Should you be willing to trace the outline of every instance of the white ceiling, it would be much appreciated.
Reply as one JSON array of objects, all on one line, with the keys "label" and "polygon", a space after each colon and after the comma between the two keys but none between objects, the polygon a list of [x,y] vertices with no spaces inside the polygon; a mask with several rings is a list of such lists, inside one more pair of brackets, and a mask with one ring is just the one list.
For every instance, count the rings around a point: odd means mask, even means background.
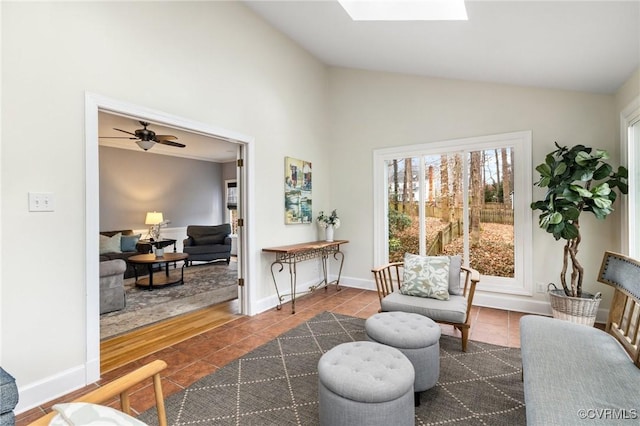
[{"label": "white ceiling", "polygon": [[336,0],[313,1],[244,1],[250,8],[327,65],[446,78],[603,93],[614,93],[640,65],[640,0],[611,1],[492,1],[466,0],[469,21],[360,22],[353,22]]},{"label": "white ceiling", "polygon": [[[151,122],[147,129],[154,131],[158,135],[172,135],[178,137],[177,142],[185,144],[185,148],[173,147],[156,143],[147,153],[174,156],[221,163],[236,160],[237,144],[194,133],[155,124]],[[115,128],[124,130],[134,133],[136,129],[143,129],[137,119],[99,111],[99,145],[139,151],[143,150],[131,139],[112,139],[107,137],[127,137],[131,135],[113,129]]]}]

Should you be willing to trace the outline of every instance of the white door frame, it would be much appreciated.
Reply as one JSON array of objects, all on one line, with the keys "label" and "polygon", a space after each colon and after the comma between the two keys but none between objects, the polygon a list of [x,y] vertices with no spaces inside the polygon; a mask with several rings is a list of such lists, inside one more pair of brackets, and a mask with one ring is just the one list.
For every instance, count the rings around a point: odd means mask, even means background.
[{"label": "white door frame", "polygon": [[[148,108],[109,98],[94,93],[86,92],[85,97],[85,227],[86,245],[85,249],[86,311],[86,347],[85,372],[86,384],[92,383],[100,379],[100,335],[99,312],[99,258],[96,251],[99,244],[99,174],[98,141],[98,110],[133,117],[146,121],[150,121],[182,130],[194,132],[241,145],[245,148],[245,167],[241,168],[243,187],[241,191],[243,201],[254,199],[254,171],[248,159],[254,156],[254,138],[242,134]],[[249,283],[255,263],[254,255],[250,249],[253,245],[253,235],[250,231],[253,227],[253,219],[249,213],[251,209],[245,208],[244,213],[245,228],[241,235],[242,240],[239,247],[242,252],[242,271],[238,271],[239,275],[244,277],[245,283]],[[253,295],[250,286],[246,285],[239,304],[241,313],[248,314],[252,313]]]}]

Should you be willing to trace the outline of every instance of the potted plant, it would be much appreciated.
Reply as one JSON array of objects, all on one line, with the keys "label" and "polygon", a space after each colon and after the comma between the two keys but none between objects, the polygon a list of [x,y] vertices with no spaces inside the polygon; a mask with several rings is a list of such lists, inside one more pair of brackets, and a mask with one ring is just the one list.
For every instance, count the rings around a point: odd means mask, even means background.
[{"label": "potted plant", "polygon": [[[582,212],[590,212],[597,218],[603,220],[613,211],[613,205],[617,197],[616,189],[623,194],[628,193],[627,176],[627,169],[621,166],[616,171],[605,161],[610,158],[606,151],[578,145],[569,148],[556,144],[557,149],[546,155],[545,162],[535,167],[541,176],[536,185],[547,189],[544,199],[531,204],[532,210],[540,210],[539,226],[553,235],[556,240],[565,239],[563,251],[563,265],[560,277],[562,289],[549,291],[554,316],[578,322],[593,324],[599,301],[599,295],[592,295],[582,291],[584,270],[577,257],[582,237],[579,221]],[[578,319],[581,315],[588,316],[587,320]],[[570,277],[568,268],[569,263],[571,267]]]},{"label": "potted plant", "polygon": [[334,209],[329,216],[325,215],[323,211],[320,211],[317,220],[318,224],[321,228],[325,229],[325,241],[333,241],[333,230],[339,228],[341,223],[336,210]]}]

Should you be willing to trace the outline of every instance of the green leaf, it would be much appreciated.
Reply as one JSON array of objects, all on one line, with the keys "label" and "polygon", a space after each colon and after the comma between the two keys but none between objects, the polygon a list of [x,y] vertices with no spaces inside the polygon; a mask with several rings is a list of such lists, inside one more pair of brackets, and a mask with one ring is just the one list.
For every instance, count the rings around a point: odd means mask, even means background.
[{"label": "green leaf", "polygon": [[541,164],[536,167],[536,171],[538,171],[542,177],[550,177],[552,176],[551,171],[551,167],[547,164]]},{"label": "green leaf", "polygon": [[550,152],[545,158],[545,162],[549,167],[554,164],[555,160],[554,156]]},{"label": "green leaf", "polygon": [[621,193],[626,194],[628,193],[628,186],[627,184],[622,182],[618,182],[617,185]]},{"label": "green leaf", "polygon": [[535,184],[541,187],[547,187],[549,184],[551,180],[550,177],[541,177],[541,179]]},{"label": "green leaf", "polygon": [[552,231],[554,235],[562,235],[562,232],[565,226],[565,222],[563,221],[558,224],[554,225],[553,230],[554,231]]},{"label": "green leaf", "polygon": [[610,158],[610,157],[607,151],[605,150],[596,149],[596,151],[593,157],[596,158],[603,160],[606,160]]},{"label": "green leaf", "polygon": [[608,183],[607,182],[603,182],[592,189],[591,191],[594,197],[599,196],[607,196],[611,191],[611,190]]},{"label": "green leaf", "polygon": [[582,201],[582,197],[576,192],[569,189],[570,188],[565,188],[565,189],[562,194],[562,195],[565,199],[574,203],[576,203]]},{"label": "green leaf", "polygon": [[566,208],[564,212],[563,213],[564,218],[567,220],[574,220],[578,218],[580,214],[580,213],[579,209],[573,206]]},{"label": "green leaf", "polygon": [[622,178],[628,178],[628,171],[625,167],[621,166],[619,166],[618,170],[617,175]]},{"label": "green leaf", "polygon": [[559,163],[557,167],[555,169],[553,173],[554,176],[558,176],[563,174],[566,171],[567,167],[566,163]]},{"label": "green leaf", "polygon": [[610,208],[604,208],[592,207],[592,210],[597,219],[605,219],[613,210]]},{"label": "green leaf", "polygon": [[588,190],[578,185],[570,185],[569,188],[572,191],[576,193],[580,196],[584,198],[591,198],[592,194],[591,191]]},{"label": "green leaf", "polygon": [[549,213],[544,213],[539,216],[539,225],[541,228],[546,230],[549,226],[549,223],[550,217]]},{"label": "green leaf", "polygon": [[569,223],[567,223],[562,231],[562,238],[569,240],[573,239],[579,236],[579,232],[578,228],[574,225]]},{"label": "green leaf", "polygon": [[605,209],[609,208],[612,204],[612,201],[607,198],[594,198],[593,200],[595,204],[595,206],[599,208],[600,209]]},{"label": "green leaf", "polygon": [[573,180],[581,181],[586,182],[592,179],[593,179],[593,171],[588,169],[581,168],[581,169],[576,170],[573,175]]},{"label": "green leaf", "polygon": [[558,212],[555,212],[550,215],[549,222],[550,225],[556,225],[562,222],[563,218],[562,214]]},{"label": "green leaf", "polygon": [[578,165],[583,166],[587,165],[589,161],[592,158],[590,154],[584,151],[579,151],[581,152],[578,152],[575,158],[575,161]]},{"label": "green leaf", "polygon": [[593,177],[595,180],[599,180],[603,179],[607,177],[611,174],[612,170],[612,167],[608,164],[604,163],[606,164],[603,164],[594,172]]}]

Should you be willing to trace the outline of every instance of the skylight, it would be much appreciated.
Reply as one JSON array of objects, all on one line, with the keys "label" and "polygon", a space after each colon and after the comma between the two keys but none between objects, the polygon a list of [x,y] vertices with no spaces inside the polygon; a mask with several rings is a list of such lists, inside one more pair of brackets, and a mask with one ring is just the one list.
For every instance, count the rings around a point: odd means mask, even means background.
[{"label": "skylight", "polygon": [[412,21],[435,20],[468,20],[464,0],[337,0],[354,21]]}]

